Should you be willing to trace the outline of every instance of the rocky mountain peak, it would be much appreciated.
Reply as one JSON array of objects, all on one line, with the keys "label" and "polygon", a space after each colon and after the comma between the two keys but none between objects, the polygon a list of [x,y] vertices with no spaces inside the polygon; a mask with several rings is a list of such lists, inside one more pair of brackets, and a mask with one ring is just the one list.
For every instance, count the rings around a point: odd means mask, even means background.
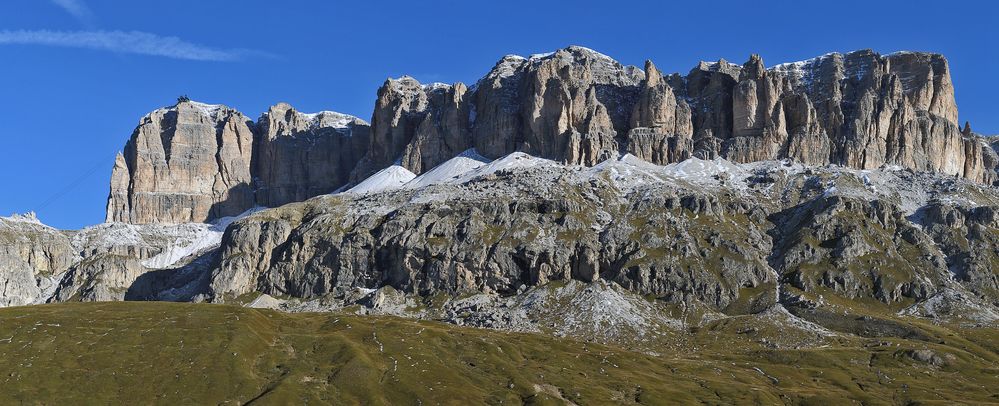
[{"label": "rocky mountain peak", "polygon": [[693,69],[694,71],[715,72],[721,73],[734,78],[738,78],[742,67],[736,64],[729,62],[723,58],[722,58],[715,62],[700,61],[697,66]]},{"label": "rocky mountain peak", "polygon": [[762,58],[757,54],[752,54],[747,62],[743,64],[739,80],[744,80],[748,79],[755,80],[762,80],[766,70]]},{"label": "rocky mountain peak", "polygon": [[250,163],[253,140],[252,120],[235,110],[222,105],[213,105],[190,101],[181,101],[173,106],[156,110],[144,117],[116,161],[112,174],[111,190],[108,202],[107,221],[142,223],[175,223],[205,220],[243,211],[253,206],[253,197],[251,187]]},{"label": "rocky mountain peak", "polygon": [[[891,165],[958,176],[985,183],[995,182],[999,156],[976,135],[959,127],[947,59],[935,53],[903,52],[881,55],[871,50],[835,53],[766,68],[762,56],[753,54],[742,66],[724,60],[701,62],[686,75],[663,75],[650,60],[642,70],[585,47],[570,46],[550,53],[504,57],[473,87],[440,83],[424,84],[409,76],[387,79],[378,91],[369,129],[365,121],[335,112],[301,113],[287,104],[276,104],[254,124],[231,108],[188,101],[154,112],[144,118],[122,156],[116,159],[108,219],[118,221],[181,221],[237,213],[255,204],[271,206],[299,200],[359,181],[394,163],[417,175],[471,148],[490,160],[518,151],[563,163],[593,165],[625,151],[660,165],[693,157],[744,162],[786,158],[812,165],[836,164],[865,170]],[[205,196],[192,213],[179,213],[191,198],[167,196]],[[174,175],[197,180],[172,182]],[[229,196],[232,188],[249,190]],[[157,214],[131,214],[145,209]]]},{"label": "rocky mountain peak", "polygon": [[662,80],[662,73],[655,67],[654,63],[650,60],[646,60],[644,65],[645,77],[645,81],[643,86],[646,88],[652,88],[657,87]]},{"label": "rocky mountain peak", "polygon": [[23,214],[19,213],[15,213],[9,216],[5,217],[0,217],[5,223],[8,222],[26,223],[30,224],[43,225],[39,219],[34,211],[29,211]]}]

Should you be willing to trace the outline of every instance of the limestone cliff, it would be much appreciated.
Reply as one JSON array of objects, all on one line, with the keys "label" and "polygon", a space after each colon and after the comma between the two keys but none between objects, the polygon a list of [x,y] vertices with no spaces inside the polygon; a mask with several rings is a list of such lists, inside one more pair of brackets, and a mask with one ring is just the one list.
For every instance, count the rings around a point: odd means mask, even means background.
[{"label": "limestone cliff", "polygon": [[242,114],[225,106],[183,101],[172,107],[159,109],[143,117],[114,165],[106,222],[167,223],[198,222],[244,211],[254,206],[251,167],[253,142],[252,121]]},{"label": "limestone cliff", "polygon": [[[738,162],[788,158],[811,165],[837,164],[865,170],[890,165],[963,177],[988,184],[996,180],[997,155],[979,136],[960,130],[947,60],[939,54],[902,52],[883,56],[868,50],[826,56],[767,68],[757,54],[741,66],[724,61],[700,63],[686,75],[662,75],[650,60],[643,71],[586,48],[570,47],[548,54],[504,57],[469,91],[462,86],[422,86],[413,78],[390,80],[381,88],[373,115],[374,132],[367,164],[354,175],[367,175],[398,160],[417,174],[470,145],[487,157],[494,159],[517,150],[571,164],[593,165],[622,150],[658,164],[677,162],[692,156],[708,159],[719,157]],[[452,113],[442,120],[442,110]]]},{"label": "limestone cliff", "polygon": [[472,147],[485,158],[494,159],[518,151],[564,163],[591,166],[625,151],[651,163],[668,164],[694,157],[705,159],[721,158],[740,163],[788,158],[809,165],[833,164],[860,169],[899,167],[960,177],[987,184],[998,181],[999,156],[984,138],[960,127],[948,62],[939,54],[908,52],[881,55],[869,50],[828,54],[812,59],[766,67],[762,58],[754,54],[742,66],[725,61],[701,62],[687,74],[664,75],[648,60],[644,69],[624,65],[591,49],[573,46],[548,54],[503,57],[476,85],[422,84],[412,77],[386,80],[377,93],[370,128],[359,119],[331,112],[305,115],[282,103],[273,107],[255,124],[233,109],[185,101],[145,116],[113,168],[107,220],[137,223],[203,221],[236,214],[256,205],[272,207],[303,200],[357,182],[395,163],[419,175]]},{"label": "limestone cliff", "polygon": [[54,288],[62,274],[75,262],[76,256],[67,236],[60,231],[44,225],[37,220],[33,213],[25,215],[17,215],[9,217],[0,217],[0,307],[22,305],[43,302],[47,297],[45,292]]},{"label": "limestone cliff", "polygon": [[368,154],[355,171],[353,180],[362,180],[369,175],[398,161],[402,166],[415,173],[421,173],[471,147],[469,134],[470,116],[470,104],[467,98],[468,88],[460,82],[450,85],[438,83],[423,85],[411,76],[387,80],[379,90],[372,118],[370,144],[368,148]]},{"label": "limestone cliff", "polygon": [[302,114],[284,102],[270,108],[257,122],[258,137],[254,154],[255,176],[257,180],[256,203],[261,206],[272,207],[303,200],[324,193],[329,193],[348,183],[350,174],[368,147],[368,123],[355,117],[330,111],[308,114]]},{"label": "limestone cliff", "polygon": [[210,105],[189,101],[182,101],[171,107],[156,110],[143,118],[126,145],[123,153],[117,156],[112,172],[106,221],[138,224],[204,222],[241,213],[255,206],[276,206],[331,192],[347,183],[351,172],[368,148],[368,123],[354,117],[334,112],[303,114],[283,102],[272,107],[255,123],[240,112],[221,105]]}]

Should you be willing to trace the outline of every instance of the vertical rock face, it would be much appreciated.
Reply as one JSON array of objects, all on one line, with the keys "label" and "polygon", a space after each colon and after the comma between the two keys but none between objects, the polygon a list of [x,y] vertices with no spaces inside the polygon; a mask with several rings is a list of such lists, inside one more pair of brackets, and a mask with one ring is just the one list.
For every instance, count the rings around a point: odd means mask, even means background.
[{"label": "vertical rock face", "polygon": [[569,47],[549,56],[531,59],[526,61],[522,110],[524,119],[524,152],[573,164],[594,165],[615,154],[621,148],[616,137],[627,132],[634,99],[638,92],[643,73],[636,68],[623,66],[609,57],[581,47]]},{"label": "vertical rock face", "polygon": [[258,119],[257,130],[259,135],[254,156],[255,177],[257,181],[256,199],[258,205],[272,207],[303,200],[324,193],[329,193],[348,183],[350,174],[367,149],[369,141],[369,125],[356,117],[328,111],[311,114],[302,114],[287,104],[281,103],[272,107]]},{"label": "vertical rock face", "polygon": [[637,157],[652,163],[662,164],[681,161],[690,157],[693,150],[692,136],[693,132],[691,109],[685,100],[677,98],[672,89],[651,61],[645,61],[645,79],[641,86],[641,90],[632,112],[630,124],[632,128],[627,132],[627,151]]},{"label": "vertical rock face", "polygon": [[367,176],[398,161],[400,165],[417,174],[424,172],[471,147],[470,133],[471,105],[467,97],[468,89],[462,82],[451,85],[436,83],[422,86],[415,78],[405,76],[399,79],[388,79],[380,89],[372,117],[371,137],[368,152],[352,177],[355,180],[362,180]]},{"label": "vertical rock face", "polygon": [[732,90],[739,76],[739,67],[722,59],[715,63],[700,62],[685,78],[671,77],[671,84],[684,92],[691,105],[694,132],[695,156],[705,159],[712,159],[719,156],[721,149],[720,140],[731,137],[732,121]]},{"label": "vertical rock face", "polygon": [[112,173],[106,221],[138,224],[204,222],[241,213],[257,205],[276,206],[331,192],[348,183],[350,174],[369,147],[369,125],[356,117],[328,111],[312,114],[304,114],[283,103],[271,107],[256,124],[239,112],[224,106],[182,101],[171,107],[157,110],[144,117],[121,153],[117,156]]},{"label": "vertical rock face", "polygon": [[963,134],[957,124],[957,112],[947,61],[938,54],[904,52],[883,56],[866,50],[843,54],[835,53],[804,61],[779,65],[766,70],[761,58],[755,54],[741,68],[721,61],[715,64],[702,63],[684,79],[687,95],[693,105],[695,156],[706,157],[722,156],[737,163],[779,158],[790,158],[812,165],[836,164],[865,169],[894,165],[964,177],[982,182],[995,181],[994,153],[985,148],[979,137]]},{"label": "vertical rock face", "polygon": [[412,77],[403,77],[397,80],[388,79],[379,90],[371,122],[372,126],[369,150],[356,171],[351,177],[355,180],[360,180],[381,168],[392,164],[406,147],[426,113],[428,102],[428,97],[421,84]]},{"label": "vertical rock face", "polygon": [[927,232],[938,245],[946,257],[946,267],[953,275],[954,279],[964,283],[972,292],[983,297],[999,298],[999,252],[995,249],[999,244],[999,236],[993,230],[999,229],[999,206],[961,207],[950,203],[934,202],[921,209],[922,218]]},{"label": "vertical rock face", "polygon": [[68,269],[76,258],[68,237],[57,230],[42,224],[30,213],[26,215],[17,215],[10,217],[0,217],[0,307],[26,305],[44,299],[43,292],[55,286],[58,281],[57,277]]},{"label": "vertical rock face", "polygon": [[359,119],[329,112],[305,116],[284,103],[274,107],[254,126],[245,116],[226,107],[187,102],[153,112],[142,121],[113,170],[107,220],[139,223],[200,221],[239,213],[255,204],[274,206],[302,200],[357,181],[395,163],[418,175],[470,148],[493,159],[518,151],[568,164],[593,165],[624,151],[656,164],[674,163],[692,157],[748,162],[787,158],[810,165],[834,164],[863,169],[895,166],[962,177],[985,183],[997,182],[998,155],[982,137],[960,127],[947,60],[938,54],[903,52],[883,56],[869,50],[832,54],[766,68],[762,57],[753,54],[743,66],[724,61],[700,63],[686,75],[664,75],[649,61],[643,70],[622,64],[590,49],[572,46],[549,54],[504,57],[472,89],[460,83],[425,85],[410,77],[387,80],[378,91],[369,131]]},{"label": "vertical rock face", "polygon": [[622,139],[629,129],[632,111],[644,74],[637,68],[623,65],[606,56],[582,47],[569,47],[554,53],[523,58],[511,56],[504,57],[477,86],[473,135],[475,147],[485,156],[494,158],[519,150],[538,156],[574,164],[593,165],[617,153],[623,145]]},{"label": "vertical rock face", "polygon": [[125,147],[124,154],[117,159],[112,175],[112,184],[108,205],[107,222],[161,223],[199,222],[243,211],[255,205],[250,169],[253,144],[252,121],[240,113],[227,107],[184,101],[170,108],[156,110],[143,118]]},{"label": "vertical rock face", "polygon": [[525,57],[509,55],[502,58],[490,71],[487,75],[478,81],[472,106],[470,121],[472,125],[472,142],[477,151],[484,156],[492,158],[500,157],[516,150],[523,141],[521,129],[523,121],[520,112],[520,97],[524,76]]},{"label": "vertical rock face", "polygon": [[401,160],[402,166],[415,173],[422,173],[445,161],[471,147],[469,132],[469,112],[470,104],[466,97],[468,91],[466,86],[460,82],[451,86],[439,84],[424,86],[428,101],[423,117],[403,151]]}]

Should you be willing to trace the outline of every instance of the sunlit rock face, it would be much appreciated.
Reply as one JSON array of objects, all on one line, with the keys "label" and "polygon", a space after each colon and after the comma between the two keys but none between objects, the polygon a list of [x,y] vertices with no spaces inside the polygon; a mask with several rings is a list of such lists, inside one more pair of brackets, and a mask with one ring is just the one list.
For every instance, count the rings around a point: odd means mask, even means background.
[{"label": "sunlit rock face", "polygon": [[167,223],[200,222],[241,212],[254,206],[254,192],[252,184],[251,165],[254,137],[251,120],[239,112],[224,106],[184,101],[172,107],[157,110],[143,117],[123,151],[116,159],[113,171],[106,221],[110,222],[147,223]]},{"label": "sunlit rock face", "polygon": [[995,182],[999,158],[986,139],[958,126],[958,114],[947,60],[939,54],[908,52],[881,55],[869,50],[828,54],[807,60],[767,67],[757,54],[740,66],[726,61],[702,62],[685,75],[664,75],[648,60],[643,69],[623,65],[606,55],[575,45],[549,54],[504,57],[475,85],[423,83],[409,76],[388,80],[378,89],[370,126],[360,119],[335,112],[304,114],[284,103],[273,106],[255,123],[231,108],[186,101],[145,115],[114,166],[106,220],[135,223],[204,221],[237,214],[256,205],[272,207],[303,200],[355,184],[393,164],[419,175],[471,148],[490,160],[518,151],[562,163],[591,166],[624,152],[656,164],[674,163],[693,157],[744,163],[785,158],[813,166],[833,164],[859,169],[899,167],[960,177],[987,184]]}]

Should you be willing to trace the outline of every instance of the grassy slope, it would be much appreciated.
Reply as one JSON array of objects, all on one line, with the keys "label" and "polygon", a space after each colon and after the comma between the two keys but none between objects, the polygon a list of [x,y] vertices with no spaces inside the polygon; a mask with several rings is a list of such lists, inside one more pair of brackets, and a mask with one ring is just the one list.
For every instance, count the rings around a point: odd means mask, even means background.
[{"label": "grassy slope", "polygon": [[[363,317],[332,314],[291,314],[219,305],[128,302],[49,305],[0,309],[0,404],[32,403],[59,404],[155,403],[168,404],[240,404],[253,401],[263,404],[324,403],[421,404],[561,404],[567,400],[582,404],[628,403],[663,404],[704,402],[713,404],[750,403],[844,404],[849,399],[867,404],[919,402],[944,404],[959,400],[971,403],[999,402],[999,332],[993,329],[957,330],[922,324],[916,326],[927,335],[918,341],[898,338],[838,338],[826,349],[777,350],[755,345],[724,323],[700,330],[691,337],[693,351],[656,355],[532,334],[518,334],[383,317]],[[907,350],[928,348],[949,359],[949,365],[937,367],[911,359]]]}]

